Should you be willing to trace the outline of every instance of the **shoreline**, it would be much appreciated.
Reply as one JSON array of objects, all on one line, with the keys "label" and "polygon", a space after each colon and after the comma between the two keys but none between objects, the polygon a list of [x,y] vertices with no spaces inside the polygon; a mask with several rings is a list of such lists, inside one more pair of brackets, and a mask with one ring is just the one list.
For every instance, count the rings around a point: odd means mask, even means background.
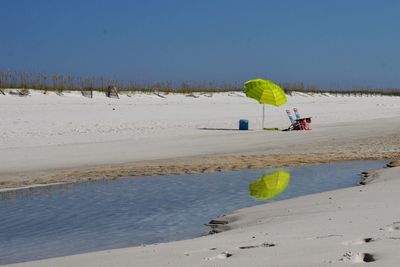
[{"label": "shoreline", "polygon": [[400,158],[400,152],[382,152],[369,155],[357,153],[330,153],[288,154],[251,154],[200,156],[187,158],[180,158],[167,160],[104,165],[89,167],[53,170],[47,170],[38,172],[24,173],[18,173],[17,177],[29,177],[29,179],[24,181],[13,181],[13,175],[8,176],[9,182],[0,182],[0,192],[32,188],[60,184],[86,182],[101,180],[111,180],[142,176],[149,176],[193,174],[248,169],[254,169],[268,167],[283,167],[304,164],[312,164],[354,160],[387,160],[395,158]]},{"label": "shoreline", "polygon": [[[267,260],[274,266],[315,266],[341,266],[345,263],[363,263],[377,260],[381,266],[391,266],[400,259],[396,252],[400,247],[400,243],[396,241],[400,236],[396,219],[396,212],[390,212],[396,205],[393,201],[400,186],[400,180],[396,179],[400,174],[399,161],[392,167],[385,167],[381,169],[364,172],[364,177],[370,178],[363,185],[315,194],[244,208],[216,218],[225,223],[212,228],[219,230],[217,234],[203,236],[192,239],[86,253],[42,260],[11,264],[5,266],[76,266],[80,265],[91,266],[128,266],[133,263],[137,266],[213,266],[217,263],[227,266],[258,266]],[[376,204],[377,195],[386,197]],[[295,258],[301,256],[300,262]],[[376,220],[370,220],[371,215]],[[282,255],[292,255],[287,258]],[[375,230],[367,230],[375,227]],[[302,249],[298,250],[299,245]]]},{"label": "shoreline", "polygon": [[[188,240],[200,237],[214,234],[218,234],[222,232],[230,230],[228,225],[224,225],[224,218],[220,216],[223,214],[229,214],[237,210],[247,206],[241,206],[243,207],[238,207],[227,209],[223,212],[219,212],[219,213],[207,218],[203,218],[201,221],[197,220],[198,223],[201,223],[196,227],[200,227],[205,224],[209,229],[204,229],[199,233],[193,235],[195,229],[186,233],[190,235],[183,238],[175,239],[168,241],[165,240],[160,242],[140,243],[135,244],[126,246],[117,246],[99,249],[83,251],[76,251],[72,253],[63,255],[53,255],[50,257],[42,258],[41,260],[75,255],[80,254],[95,252],[101,251],[106,249],[111,250],[122,248],[146,246],[157,244],[177,241]],[[353,162],[346,161],[341,163],[334,163],[322,164],[329,169],[337,164],[343,164],[344,168],[348,168],[352,164],[358,165],[362,163],[363,167],[356,167],[357,170],[347,170],[347,173],[342,172],[342,175],[351,174],[355,179],[351,178],[352,182],[352,185],[346,185],[346,187],[340,187],[343,188],[348,188],[357,186],[360,181],[360,174],[363,173],[365,174],[364,170],[371,170],[371,175],[373,170],[384,166],[389,162],[385,161],[380,161],[376,162],[372,161],[368,161],[363,163],[363,161],[357,161]],[[42,190],[36,191],[38,190],[27,190],[23,192],[19,192],[23,195],[18,196],[18,192],[15,191],[11,192],[11,195],[4,194],[3,199],[14,199],[16,200],[21,197],[26,198],[29,200],[30,196],[38,196],[50,194],[56,197],[61,193],[59,197],[63,197],[64,193],[72,189],[73,187],[68,186],[63,189],[63,186],[55,188],[54,195],[52,192],[53,189],[49,188],[45,188]],[[305,166],[305,169],[312,168],[319,168],[320,164],[307,164],[299,166]],[[26,260],[12,263],[9,262],[6,264],[24,263],[22,262],[37,261],[31,258]],[[328,189],[324,188],[321,192],[327,192],[332,191],[337,189]],[[293,174],[292,177],[292,181],[296,183],[295,181],[298,176]],[[85,187],[93,185],[92,183],[84,183],[82,187]],[[249,206],[258,205],[269,204],[260,202],[258,203],[252,203],[254,204]],[[227,199],[222,199],[219,205],[224,205]],[[337,166],[333,168],[337,171],[341,168]],[[106,182],[107,187],[113,185]],[[290,168],[289,172],[293,172],[296,171]],[[299,197],[297,196],[292,196],[288,199]],[[316,194],[315,192],[312,192],[307,195]],[[322,173],[313,171],[314,174]],[[186,223],[185,225],[182,225],[183,228],[187,227]],[[16,247],[15,244],[11,247]],[[300,167],[301,170],[304,167]],[[266,172],[272,172],[270,170]],[[276,201],[282,201],[281,199]],[[41,255],[45,255],[43,252]],[[223,223],[219,223],[219,221]],[[96,185],[93,186],[97,187]],[[6,247],[7,250],[7,244]]]}]

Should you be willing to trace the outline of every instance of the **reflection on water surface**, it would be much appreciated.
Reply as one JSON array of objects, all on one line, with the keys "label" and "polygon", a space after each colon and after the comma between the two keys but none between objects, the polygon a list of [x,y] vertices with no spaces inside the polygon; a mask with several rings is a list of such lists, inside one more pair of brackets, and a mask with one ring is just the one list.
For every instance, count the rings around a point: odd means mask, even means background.
[{"label": "reflection on water surface", "polygon": [[222,214],[241,208],[318,192],[357,185],[359,179],[358,172],[383,167],[384,161],[358,161],[329,164],[308,165],[286,168],[273,174],[274,169],[249,170],[193,175],[146,177],[53,186],[0,193],[0,264],[53,257],[99,250],[170,241],[195,237],[200,235],[207,230],[204,224]]},{"label": "reflection on water surface", "polygon": [[291,175],[289,171],[280,170],[263,174],[259,179],[249,184],[249,195],[257,199],[265,200],[274,198],[278,196],[285,191],[289,184]]}]

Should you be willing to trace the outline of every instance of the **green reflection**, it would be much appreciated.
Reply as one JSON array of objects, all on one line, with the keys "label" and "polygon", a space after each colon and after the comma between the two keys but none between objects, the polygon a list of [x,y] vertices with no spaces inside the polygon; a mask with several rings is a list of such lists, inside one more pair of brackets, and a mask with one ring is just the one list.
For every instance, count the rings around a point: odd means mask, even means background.
[{"label": "green reflection", "polygon": [[250,196],[255,197],[253,198],[264,200],[273,198],[279,195],[285,191],[290,182],[290,178],[291,176],[290,172],[281,170],[280,171],[276,171],[272,173],[266,174],[262,176],[257,180],[253,182],[249,185],[249,192]]}]

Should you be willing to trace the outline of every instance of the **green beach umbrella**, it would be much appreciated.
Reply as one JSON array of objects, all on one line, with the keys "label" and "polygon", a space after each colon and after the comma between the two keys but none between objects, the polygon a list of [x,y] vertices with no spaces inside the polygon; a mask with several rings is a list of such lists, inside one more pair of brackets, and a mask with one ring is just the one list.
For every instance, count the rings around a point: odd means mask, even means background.
[{"label": "green beach umbrella", "polygon": [[271,174],[266,174],[262,176],[257,180],[253,182],[249,185],[249,194],[256,199],[260,199],[264,200],[273,198],[284,192],[289,184],[290,180],[290,173],[286,171],[277,171]]},{"label": "green beach umbrella", "polygon": [[263,79],[253,79],[255,80],[250,80],[244,83],[244,89],[246,96],[252,98],[256,100],[261,104],[263,104],[263,116],[262,127],[264,130],[265,110],[265,104],[273,105],[277,107],[286,103],[287,99],[284,91],[276,84],[271,81]]}]

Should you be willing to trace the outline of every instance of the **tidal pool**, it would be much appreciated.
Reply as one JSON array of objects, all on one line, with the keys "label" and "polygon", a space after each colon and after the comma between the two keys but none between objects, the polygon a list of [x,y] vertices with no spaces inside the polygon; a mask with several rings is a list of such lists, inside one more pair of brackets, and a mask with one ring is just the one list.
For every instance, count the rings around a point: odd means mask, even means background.
[{"label": "tidal pool", "polygon": [[246,170],[190,175],[145,177],[137,177],[117,180],[48,186],[0,193],[0,264],[20,262],[114,248],[172,241],[197,237],[208,230],[204,224],[220,215],[237,209],[295,197],[357,185],[360,179],[359,172],[383,167],[385,161],[349,161],[336,163],[304,165],[277,169]]}]

